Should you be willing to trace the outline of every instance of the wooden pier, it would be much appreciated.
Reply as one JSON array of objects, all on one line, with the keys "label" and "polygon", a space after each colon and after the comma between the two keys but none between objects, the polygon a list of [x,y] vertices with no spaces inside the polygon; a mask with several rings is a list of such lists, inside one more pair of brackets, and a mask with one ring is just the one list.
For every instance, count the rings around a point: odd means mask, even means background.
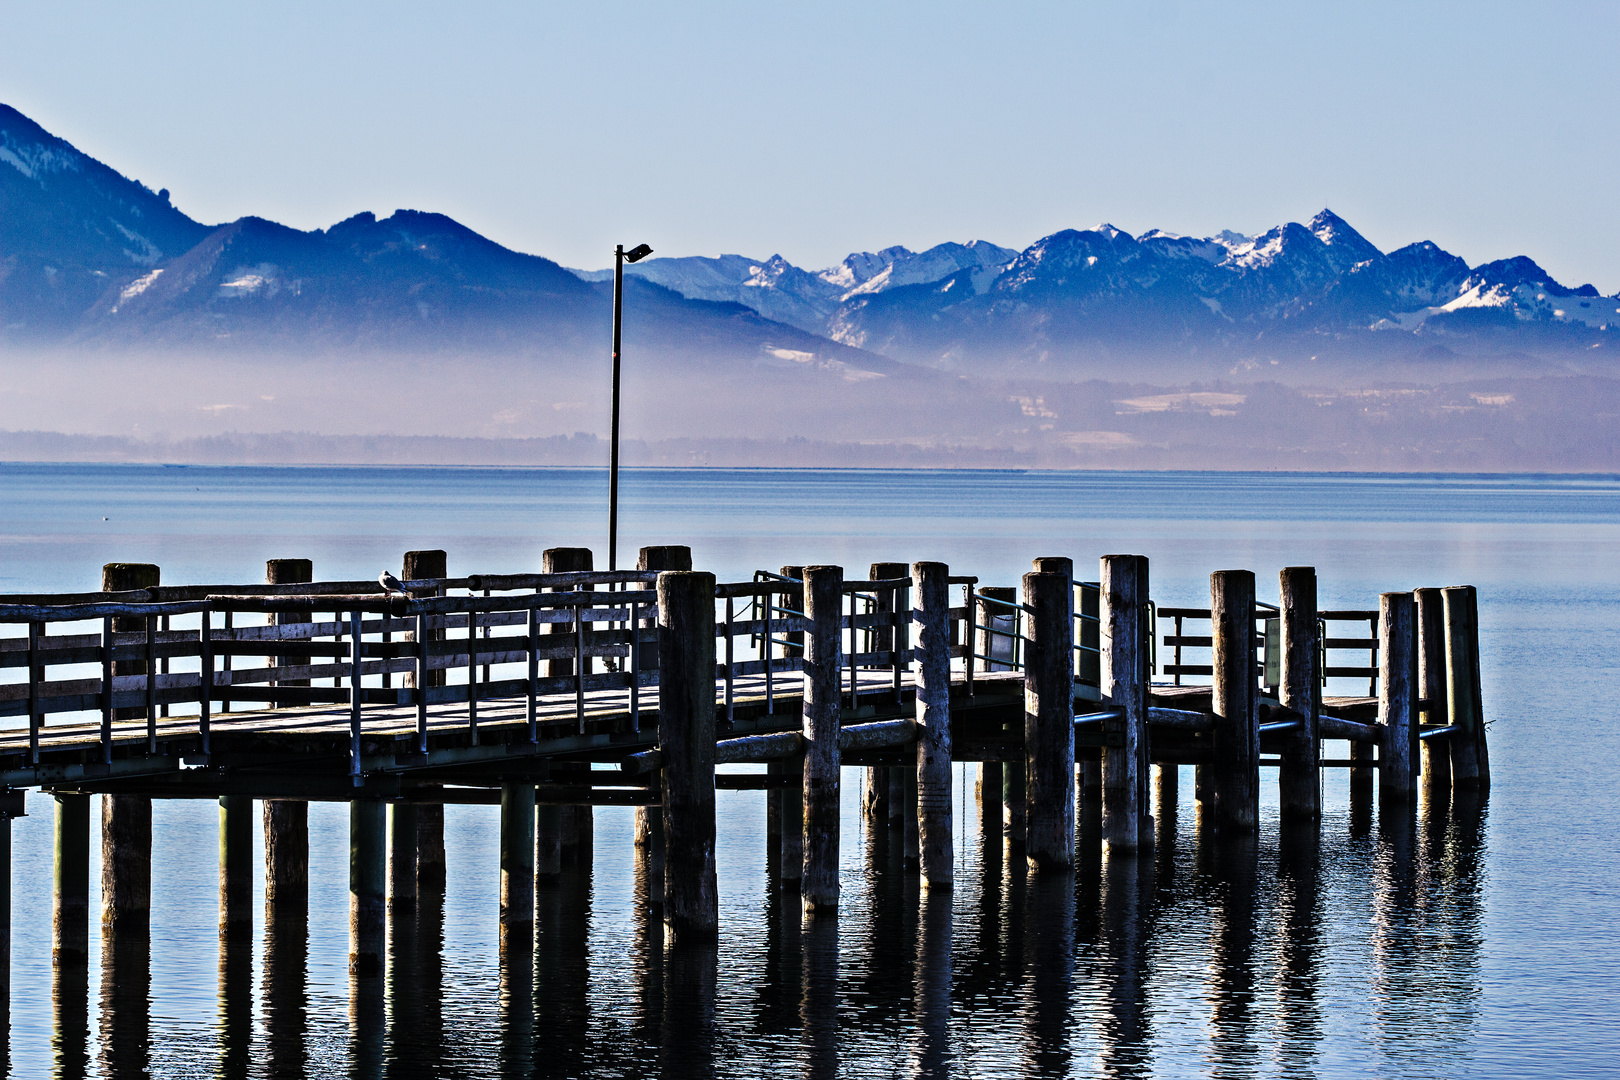
[{"label": "wooden pier", "polygon": [[[670,946],[721,935],[715,866],[715,789],[765,789],[772,868],[813,919],[839,906],[840,802],[846,767],[859,767],[862,813],[897,841],[925,894],[951,890],[956,843],[952,762],[979,762],[980,820],[1039,876],[1073,871],[1077,814],[1098,803],[1105,857],[1130,860],[1154,845],[1153,786],[1174,805],[1176,765],[1196,765],[1198,800],[1217,834],[1243,836],[1259,828],[1261,769],[1278,768],[1282,816],[1294,823],[1320,818],[1322,769],[1349,768],[1353,799],[1370,799],[1375,775],[1384,813],[1408,814],[1420,791],[1489,785],[1474,588],[1466,586],[1384,594],[1367,610],[1318,610],[1314,569],[1282,569],[1275,605],[1259,600],[1251,571],[1214,572],[1209,608],[1157,607],[1145,556],[1102,556],[1096,582],[1078,580],[1070,558],[1039,558],[1017,588],[988,586],[936,562],[874,564],[862,579],[837,566],[790,566],[731,583],[693,569],[688,549],[643,548],[637,570],[595,571],[585,549],[548,550],[539,573],[447,577],[443,551],[408,552],[399,593],[370,582],[317,582],[307,560],[272,560],[264,585],[161,585],[157,566],[108,564],[101,592],[0,597],[0,716],[14,718],[0,737],[0,848],[9,867],[11,823],[33,788],[55,799],[54,960],[65,967],[88,961],[90,795],[102,795],[102,925],[111,931],[145,933],[152,899],[152,798],[216,798],[220,808],[219,928],[223,939],[249,928],[254,822],[264,829],[267,919],[296,916],[308,905],[308,800],[350,803],[351,968],[361,976],[381,969],[388,923],[444,889],[444,804],[499,805],[502,944],[534,924],[535,888],[590,851],[592,806],[637,806],[636,849]],[[1328,678],[1366,680],[1366,696],[1324,697]],[[10,874],[0,901],[9,942]],[[717,771],[735,763],[761,763],[765,771]]]}]

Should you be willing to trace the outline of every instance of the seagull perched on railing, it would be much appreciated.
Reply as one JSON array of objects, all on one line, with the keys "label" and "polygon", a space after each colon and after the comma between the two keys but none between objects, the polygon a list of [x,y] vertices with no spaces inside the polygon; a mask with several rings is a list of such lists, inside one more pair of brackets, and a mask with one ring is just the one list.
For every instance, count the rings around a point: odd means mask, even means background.
[{"label": "seagull perched on railing", "polygon": [[378,581],[387,593],[392,594],[396,593],[407,596],[409,595],[400,580],[390,572],[385,570],[378,576]]}]

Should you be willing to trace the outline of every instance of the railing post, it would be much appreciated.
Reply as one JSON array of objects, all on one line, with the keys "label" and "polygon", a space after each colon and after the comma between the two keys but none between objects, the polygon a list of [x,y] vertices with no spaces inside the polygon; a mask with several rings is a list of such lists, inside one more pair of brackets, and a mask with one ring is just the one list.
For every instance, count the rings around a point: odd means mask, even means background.
[{"label": "railing post", "polygon": [[1490,772],[1481,692],[1477,595],[1474,586],[1456,586],[1442,589],[1446,641],[1447,695],[1450,724],[1463,730],[1450,738],[1453,784],[1459,788],[1489,788]]},{"label": "railing post", "polygon": [[1214,682],[1212,698],[1216,719],[1213,788],[1217,830],[1238,834],[1252,833],[1257,829],[1259,745],[1255,697],[1256,685],[1256,653],[1254,637],[1254,573],[1244,570],[1228,570],[1211,574],[1211,594]]},{"label": "railing post", "polygon": [[1418,742],[1416,697],[1417,683],[1417,649],[1414,600],[1411,594],[1390,592],[1380,595],[1379,648],[1379,718],[1384,727],[1384,737],[1379,749],[1380,797],[1383,802],[1406,802],[1413,797]]},{"label": "railing post", "polygon": [[[1421,588],[1414,591],[1418,645],[1418,698],[1424,702],[1420,716],[1429,725],[1444,726],[1449,714],[1446,679],[1444,607],[1441,591],[1436,588]],[[1448,792],[1451,785],[1450,749],[1446,739],[1421,740],[1420,770],[1425,788],[1432,792]]]},{"label": "railing post", "polygon": [[718,904],[716,887],[714,765],[715,727],[715,576],[709,573],[669,571],[660,574],[657,587],[660,616],[660,684],[658,730],[662,762],[663,811],[666,842],[664,924],[671,943],[715,941],[718,935]]},{"label": "railing post", "polygon": [[1135,852],[1152,832],[1145,805],[1147,770],[1146,716],[1148,685],[1144,647],[1147,559],[1133,555],[1108,555],[1100,559],[1100,585],[1102,596],[1100,644],[1104,702],[1124,712],[1122,718],[1104,722],[1104,731],[1120,744],[1103,747],[1101,759],[1103,841],[1110,854]]},{"label": "railing post", "polygon": [[1072,568],[1070,572],[1032,572],[1023,577],[1023,603],[1030,611],[1025,676],[1026,856],[1030,867],[1038,871],[1064,871],[1073,867],[1075,839],[1074,794],[1073,631]]},{"label": "railing post", "polygon": [[1282,666],[1278,691],[1280,705],[1301,715],[1303,724],[1284,739],[1279,776],[1280,812],[1284,818],[1315,819],[1322,815],[1318,761],[1320,756],[1319,722],[1321,694],[1316,573],[1313,567],[1287,567],[1279,572],[1281,655]]},{"label": "railing post", "polygon": [[801,892],[804,912],[811,915],[836,912],[839,896],[840,796],[841,759],[838,740],[840,727],[841,615],[844,573],[839,566],[807,566],[804,571],[805,610],[812,627],[807,635],[803,683],[803,733],[806,749],[803,761],[803,864]]},{"label": "railing post", "polygon": [[920,561],[912,566],[917,659],[916,722],[918,726],[916,754],[918,845],[919,865],[923,888],[950,889],[954,881],[954,855],[950,715],[950,650],[949,569],[945,563]]}]

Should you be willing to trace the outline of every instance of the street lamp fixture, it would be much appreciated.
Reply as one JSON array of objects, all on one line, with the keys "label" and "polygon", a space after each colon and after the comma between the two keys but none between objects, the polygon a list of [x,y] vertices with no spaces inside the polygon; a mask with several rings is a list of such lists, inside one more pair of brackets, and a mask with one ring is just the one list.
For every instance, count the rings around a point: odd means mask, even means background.
[{"label": "street lamp fixture", "polygon": [[622,244],[616,246],[614,283],[612,338],[611,448],[610,467],[610,504],[608,570],[616,570],[620,410],[622,301],[623,295],[623,267],[626,262],[633,264],[651,254],[653,249],[644,242],[627,252]]}]

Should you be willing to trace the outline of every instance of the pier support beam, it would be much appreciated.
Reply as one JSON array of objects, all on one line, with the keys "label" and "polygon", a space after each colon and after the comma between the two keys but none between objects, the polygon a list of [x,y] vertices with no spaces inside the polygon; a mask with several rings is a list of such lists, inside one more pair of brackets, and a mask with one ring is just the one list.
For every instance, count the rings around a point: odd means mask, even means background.
[{"label": "pier support beam", "polygon": [[[1446,676],[1444,607],[1441,591],[1436,588],[1421,588],[1414,591],[1418,645],[1418,697],[1425,702],[1421,715],[1422,721],[1432,725],[1445,725],[1449,719],[1448,692]],[[1449,792],[1451,781],[1450,748],[1448,739],[1421,740],[1421,772],[1424,787],[1432,792]]]},{"label": "pier support beam", "polygon": [[1379,720],[1384,726],[1384,738],[1379,750],[1381,802],[1409,802],[1415,793],[1418,734],[1416,721],[1417,651],[1414,601],[1411,593],[1383,593],[1380,598],[1379,645]]},{"label": "pier support beam", "polygon": [[950,715],[950,630],[948,565],[940,562],[916,562],[912,567],[914,607],[917,613],[915,718],[918,726],[916,775],[919,867],[923,889],[951,889],[954,879],[954,855]]},{"label": "pier support beam", "polygon": [[420,828],[418,807],[414,803],[396,802],[388,805],[389,859],[388,903],[390,915],[396,918],[413,918],[418,902],[418,860],[417,845]]},{"label": "pier support beam", "polygon": [[801,891],[804,912],[809,915],[836,913],[839,896],[840,792],[841,754],[838,746],[841,708],[840,675],[842,666],[841,625],[844,571],[838,566],[807,566],[804,572],[805,611],[811,627],[806,640],[803,686],[803,733],[806,749],[803,761],[803,863]]},{"label": "pier support beam", "polygon": [[1287,567],[1279,572],[1281,659],[1279,704],[1298,713],[1304,719],[1301,727],[1287,736],[1282,750],[1279,777],[1280,813],[1285,819],[1314,820],[1321,816],[1319,767],[1320,747],[1319,730],[1321,687],[1319,664],[1316,573],[1313,567]]},{"label": "pier support beam", "polygon": [[533,923],[534,918],[536,807],[536,793],[533,783],[502,784],[500,810],[500,921],[504,928]]},{"label": "pier support beam", "polygon": [[[862,801],[863,815],[872,828],[886,823],[891,789],[891,769],[880,766],[869,766],[865,771],[865,785]],[[878,562],[869,565],[869,580],[890,580],[909,576],[909,567],[906,563]],[[898,646],[894,627],[876,627],[872,632],[872,651],[890,651]],[[896,611],[898,597],[893,591],[882,591],[877,594],[876,613],[883,615],[891,615]]]},{"label": "pier support beam", "polygon": [[1031,868],[1040,871],[1066,871],[1073,867],[1075,840],[1075,772],[1073,706],[1073,647],[1072,572],[1033,572],[1023,577],[1023,605],[1030,610],[1025,675],[1026,857]]},{"label": "pier support beam", "polygon": [[378,799],[356,799],[350,803],[350,893],[349,916],[350,938],[350,974],[361,976],[376,976],[382,971],[386,939],[385,897],[387,858],[385,805]]},{"label": "pier support beam", "polygon": [[[656,874],[661,883],[664,854],[661,809],[655,805],[635,807],[634,841],[638,857],[648,860],[647,871]],[[691,571],[693,567],[691,549],[684,545],[641,546],[638,555],[638,570],[642,572]],[[640,652],[641,670],[656,670],[658,665],[657,649],[643,648]],[[654,888],[653,894],[661,904],[661,888]],[[650,590],[656,586],[642,586]]]},{"label": "pier support beam", "polygon": [[1259,745],[1255,700],[1257,678],[1254,621],[1255,577],[1250,570],[1215,571],[1211,578],[1214,683],[1212,697],[1216,720],[1213,786],[1216,829],[1230,834],[1250,834],[1258,829]]},{"label": "pier support beam", "polygon": [[978,764],[978,794],[982,843],[988,847],[992,842],[999,851],[1002,842],[1003,816],[1002,802],[1003,794],[1003,763],[999,761],[983,761]]},{"label": "pier support beam", "polygon": [[150,923],[151,888],[152,803],[150,797],[103,794],[101,798],[101,918],[104,929],[121,934],[147,935]]},{"label": "pier support beam", "polygon": [[1450,724],[1463,729],[1450,739],[1453,785],[1459,788],[1484,789],[1490,786],[1490,772],[1482,705],[1480,670],[1477,594],[1474,586],[1456,586],[1442,589],[1446,644],[1447,690]]},{"label": "pier support beam", "polygon": [[90,796],[85,794],[56,792],[53,917],[53,961],[59,967],[82,967],[88,963],[88,927]]},{"label": "pier support beam", "polygon": [[660,574],[657,587],[660,617],[660,698],[658,740],[663,762],[662,776],[663,808],[666,843],[664,923],[668,943],[713,942],[719,937],[715,850],[714,746],[715,742],[715,577],[711,573],[670,571]]},{"label": "pier support beam", "polygon": [[1123,711],[1121,719],[1104,722],[1105,731],[1118,736],[1119,745],[1103,747],[1101,762],[1102,796],[1102,836],[1105,850],[1112,855],[1137,851],[1146,833],[1151,837],[1151,825],[1146,803],[1148,756],[1146,720],[1148,692],[1146,637],[1147,559],[1137,555],[1108,555],[1100,560],[1100,579],[1102,603],[1100,643],[1102,687],[1105,703]]},{"label": "pier support beam", "polygon": [[307,913],[309,880],[308,802],[300,800],[264,800],[262,811],[265,857],[265,893],[267,916],[272,920],[290,915],[303,918]]},{"label": "pier support beam", "polygon": [[219,800],[219,931],[222,936],[250,935],[252,926],[253,800],[247,796],[221,796]]}]

